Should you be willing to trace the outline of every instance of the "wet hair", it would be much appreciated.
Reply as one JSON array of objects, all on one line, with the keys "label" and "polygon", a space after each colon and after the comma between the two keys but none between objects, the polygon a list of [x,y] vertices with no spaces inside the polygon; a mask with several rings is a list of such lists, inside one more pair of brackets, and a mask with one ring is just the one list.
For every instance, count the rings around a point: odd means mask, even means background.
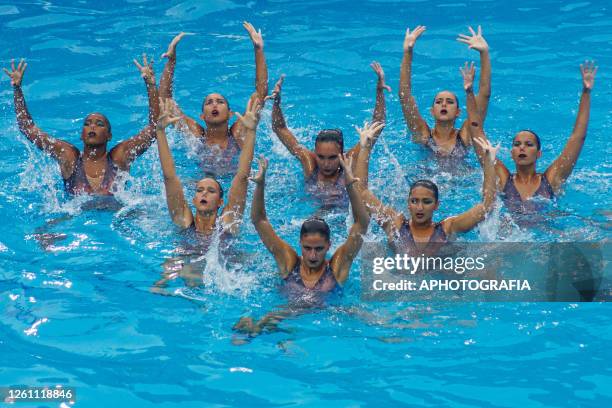
[{"label": "wet hair", "polygon": [[[539,137],[533,130],[527,129],[522,129],[524,130],[520,130],[517,134],[523,132],[528,132],[534,135],[534,136],[536,140],[537,150],[540,151],[541,149],[541,141]],[[516,138],[516,137],[517,136],[513,137]]]},{"label": "wet hair", "polygon": [[[457,107],[460,107],[458,98],[456,94],[452,92],[448,91],[449,92],[452,94],[455,100]],[[439,91],[434,97],[432,102],[432,106],[435,105],[436,100],[439,93],[443,92],[445,91]]]},{"label": "wet hair", "polygon": [[410,187],[410,192],[409,196],[411,195],[413,190],[417,187],[422,187],[427,189],[433,192],[436,203],[438,200],[439,194],[437,185],[431,181],[429,180],[422,179],[414,182]]},{"label": "wet hair", "polygon": [[111,125],[109,120],[104,114],[97,112],[93,112],[91,113],[90,113],[85,117],[84,122],[88,119],[87,118],[93,115],[98,115],[102,117],[105,122],[108,129],[108,132],[111,133]]},{"label": "wet hair", "polygon": [[325,129],[320,131],[317,136],[315,140],[315,147],[317,143],[329,142],[333,142],[337,144],[340,148],[341,152],[344,152],[344,147],[343,134],[340,129]]},{"label": "wet hair", "polygon": [[[224,100],[227,106],[229,112],[230,109],[230,105],[227,99],[224,95],[219,94]],[[206,104],[206,101],[208,97],[210,94],[209,94],[203,99],[202,108],[202,113],[204,110],[204,108]]]},{"label": "wet hair", "polygon": [[300,240],[304,235],[317,233],[323,236],[326,241],[330,242],[330,230],[329,226],[326,221],[321,218],[317,217],[311,217],[305,221],[302,225],[300,232]]},{"label": "wet hair", "polygon": [[199,181],[206,179],[210,179],[214,181],[218,185],[220,198],[223,198],[224,192],[223,188],[220,182],[217,180],[213,174],[208,173],[204,175],[204,177]]}]

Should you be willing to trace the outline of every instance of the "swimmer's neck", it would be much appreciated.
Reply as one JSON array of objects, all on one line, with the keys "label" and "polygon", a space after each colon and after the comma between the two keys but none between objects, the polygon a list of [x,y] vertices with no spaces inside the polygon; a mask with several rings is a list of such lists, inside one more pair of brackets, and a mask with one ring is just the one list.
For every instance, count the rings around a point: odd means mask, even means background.
[{"label": "swimmer's neck", "polygon": [[204,138],[208,144],[218,144],[222,145],[226,143],[228,139],[229,128],[227,121],[223,124],[217,125],[209,125],[207,122],[207,126],[204,132]]},{"label": "swimmer's neck", "polygon": [[106,145],[95,146],[91,146],[85,145],[83,152],[83,159],[87,160],[96,161],[106,158],[107,153],[107,149]]},{"label": "swimmer's neck", "polygon": [[416,231],[425,231],[430,230],[433,226],[433,220],[431,219],[427,222],[422,223],[418,223],[416,222],[411,218],[409,221],[409,225],[411,230]]},{"label": "swimmer's neck", "polygon": [[306,262],[301,262],[300,267],[300,273],[302,276],[311,277],[315,277],[322,274],[327,263],[327,261],[324,261],[320,267],[316,268],[310,268],[304,263]]},{"label": "swimmer's neck", "polygon": [[539,179],[539,178],[536,172],[536,166],[534,162],[533,164],[522,166],[516,166],[515,180],[519,181],[521,184],[525,184],[536,183]]},{"label": "swimmer's neck", "polygon": [[432,131],[432,137],[436,138],[440,140],[449,140],[455,136],[455,130],[454,126],[455,124],[455,120],[451,120],[449,121],[436,121],[434,128]]},{"label": "swimmer's neck", "polygon": [[201,212],[197,211],[194,222],[196,231],[202,233],[206,234],[210,234],[214,231],[216,223],[217,213],[215,212]]}]

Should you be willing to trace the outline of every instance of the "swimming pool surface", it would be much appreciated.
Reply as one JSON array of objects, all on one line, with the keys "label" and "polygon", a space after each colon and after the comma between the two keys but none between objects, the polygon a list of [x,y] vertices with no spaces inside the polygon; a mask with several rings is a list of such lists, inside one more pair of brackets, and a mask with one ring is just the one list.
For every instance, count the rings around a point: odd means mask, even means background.
[{"label": "swimming pool surface", "polygon": [[[28,142],[17,129],[9,81],[3,73],[0,89],[2,141],[0,148],[0,311],[0,386],[60,384],[77,388],[77,407],[314,406],[599,407],[612,406],[611,317],[608,303],[505,303],[403,304],[360,302],[359,261],[354,264],[342,297],[328,307],[280,323],[281,331],[246,340],[230,329],[242,315],[259,317],[287,302],[278,292],[279,281],[272,256],[266,252],[248,218],[252,185],[236,258],[225,264],[213,252],[181,258],[195,268],[206,266],[203,287],[189,287],[181,280],[172,281],[165,296],[149,292],[165,268],[172,267],[181,239],[168,216],[156,146],[134,162],[126,189],[117,195],[120,209],[86,209],[88,198],[65,199],[57,165]],[[439,219],[465,210],[480,200],[481,170],[472,152],[466,166],[451,172],[439,172],[433,159],[408,139],[397,95],[405,27],[428,26],[415,48],[412,86],[424,116],[431,122],[426,107],[437,90],[452,89],[466,103],[458,68],[466,60],[478,61],[478,54],[454,39],[470,25],[481,25],[491,50],[493,77],[486,131],[490,139],[502,142],[501,159],[510,166],[510,139],[518,129],[534,128],[543,140],[541,171],[557,157],[572,129],[582,85],[578,65],[586,59],[594,59],[600,67],[593,92],[588,136],[580,159],[561,196],[537,229],[521,229],[502,210],[462,241],[609,241],[612,109],[612,4],[598,1],[556,2],[302,1],[233,2],[228,0],[169,2],[134,0],[125,2],[43,1],[0,5],[1,62],[7,68],[11,58],[27,58],[23,87],[29,109],[39,127],[80,147],[81,122],[88,112],[101,111],[110,118],[114,136],[110,146],[136,133],[147,122],[146,90],[132,60],[144,52],[155,56],[158,79],[162,69],[159,58],[174,35],[183,30],[196,33],[179,44],[174,96],[187,114],[197,116],[204,95],[216,91],[226,95],[232,107],[242,112],[255,83],[252,45],[240,23],[246,19],[263,32],[271,89],[279,74],[286,73],[282,105],[288,124],[302,143],[312,149],[315,133],[323,127],[344,129],[347,147],[358,141],[352,127],[371,117],[376,78],[368,63],[379,60],[394,91],[387,94],[388,124],[370,162],[370,185],[384,201],[404,210],[409,180],[432,176],[441,188]],[[267,105],[258,128],[256,154],[265,153],[270,160],[266,200],[269,216],[280,235],[295,247],[301,222],[318,209],[303,193],[301,169],[272,133]],[[180,175],[190,195],[200,174],[189,142],[176,132],[168,134]],[[333,228],[333,250],[345,238],[350,221],[344,213],[324,213]],[[367,237],[374,242],[385,238],[376,226]],[[61,406],[42,402],[30,406]]]}]

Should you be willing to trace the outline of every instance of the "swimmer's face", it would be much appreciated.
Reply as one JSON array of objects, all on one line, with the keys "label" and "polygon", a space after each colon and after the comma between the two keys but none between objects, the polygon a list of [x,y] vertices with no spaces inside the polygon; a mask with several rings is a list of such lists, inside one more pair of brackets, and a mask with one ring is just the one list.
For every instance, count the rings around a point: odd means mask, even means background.
[{"label": "swimmer's face", "polygon": [[203,103],[203,111],[200,117],[208,124],[213,125],[219,125],[229,121],[232,114],[225,98],[221,94],[213,93],[206,97]]},{"label": "swimmer's face", "polygon": [[302,259],[306,266],[312,269],[320,268],[325,261],[325,257],[330,247],[331,242],[322,235],[318,233],[304,234],[300,239],[300,243],[302,252]]},{"label": "swimmer's face", "polygon": [[521,131],[514,137],[511,153],[512,158],[517,166],[522,166],[534,164],[541,155],[541,151],[538,150],[536,137],[531,132],[525,131]]},{"label": "swimmer's face", "polygon": [[408,208],[413,223],[421,224],[428,223],[433,219],[433,213],[439,208],[439,203],[436,199],[433,191],[421,186],[416,186],[410,193],[408,200]]},{"label": "swimmer's face", "polygon": [[324,175],[329,177],[337,173],[340,167],[340,158],[341,150],[339,145],[334,142],[320,142],[315,145],[316,162],[320,172]]},{"label": "swimmer's face", "polygon": [[110,130],[108,120],[103,114],[94,113],[87,116],[83,124],[82,133],[81,137],[85,145],[94,147],[99,146],[106,145],[112,136]]},{"label": "swimmer's face", "polygon": [[457,98],[452,92],[448,91],[442,91],[435,96],[433,105],[431,108],[431,113],[436,121],[449,121],[454,122],[460,114],[460,109],[457,103]]},{"label": "swimmer's face", "polygon": [[199,181],[196,185],[196,190],[193,202],[198,212],[207,214],[208,213],[216,213],[223,204],[223,200],[221,197],[219,186],[216,181],[210,178],[206,178]]}]

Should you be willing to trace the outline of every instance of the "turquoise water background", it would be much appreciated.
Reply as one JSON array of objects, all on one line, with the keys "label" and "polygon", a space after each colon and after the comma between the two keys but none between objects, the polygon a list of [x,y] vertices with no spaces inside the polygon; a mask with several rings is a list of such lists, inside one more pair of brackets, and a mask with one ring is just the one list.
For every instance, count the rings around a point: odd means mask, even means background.
[{"label": "turquoise water background", "polygon": [[[263,335],[239,346],[231,327],[242,316],[260,316],[286,302],[278,293],[279,281],[272,257],[265,251],[248,219],[250,196],[238,263],[228,265],[209,252],[203,287],[192,289],[177,279],[167,290],[177,296],[160,296],[149,291],[181,240],[168,216],[156,146],[135,162],[127,187],[117,195],[123,206],[119,211],[82,210],[85,198],[65,199],[57,165],[28,142],[17,130],[9,81],[5,75],[0,82],[0,127],[4,129],[0,152],[0,311],[0,386],[15,384],[34,386],[61,384],[77,388],[77,407],[138,406],[425,406],[490,407],[609,406],[612,402],[612,374],[609,367],[612,326],[608,304],[528,303],[404,304],[359,302],[359,261],[353,267],[342,297],[334,306],[282,322],[279,333]],[[440,172],[428,154],[409,142],[397,96],[404,31],[421,23],[429,28],[415,47],[413,89],[423,113],[437,91],[450,88],[465,103],[458,67],[466,60],[478,61],[478,54],[454,39],[470,25],[481,25],[491,49],[493,72],[492,96],[485,128],[490,139],[502,142],[501,158],[510,166],[509,143],[517,129],[534,128],[543,140],[542,170],[558,156],[573,126],[581,87],[578,65],[587,58],[598,62],[587,142],[563,195],[537,230],[524,230],[512,224],[501,210],[463,241],[604,241],[610,238],[611,111],[612,15],[610,2],[496,2],[360,1],[248,2],[215,1],[157,2],[136,0],[123,2],[36,2],[0,4],[1,62],[7,68],[11,58],[27,58],[28,65],[23,84],[28,106],[39,127],[80,147],[80,126],[87,113],[101,110],[113,124],[113,144],[136,133],[147,121],[146,89],[132,60],[145,52],[156,57],[156,73],[162,73],[159,58],[174,35],[182,30],[196,33],[179,44],[174,96],[187,114],[195,117],[207,92],[224,93],[233,108],[242,111],[254,86],[253,48],[241,24],[246,19],[263,30],[271,89],[278,75],[286,73],[282,104],[289,125],[303,144],[312,148],[315,133],[326,126],[344,129],[347,147],[358,141],[352,126],[371,118],[376,78],[368,65],[374,59],[381,63],[394,92],[387,94],[388,124],[374,153],[370,169],[372,189],[397,209],[404,209],[406,185],[415,178],[432,177],[440,186],[442,201],[438,219],[466,210],[480,199],[481,171],[472,152],[466,166],[454,172]],[[266,106],[258,131],[257,151],[271,158],[266,198],[270,220],[284,239],[296,246],[301,222],[318,208],[302,194],[301,168],[271,132],[270,111]],[[188,196],[199,174],[191,143],[173,131],[168,135]],[[333,227],[333,249],[345,238],[351,220],[343,213],[324,214]],[[44,249],[34,235],[42,232],[66,235]],[[385,238],[375,226],[367,238],[376,242]],[[31,406],[60,406],[42,402]]]}]

